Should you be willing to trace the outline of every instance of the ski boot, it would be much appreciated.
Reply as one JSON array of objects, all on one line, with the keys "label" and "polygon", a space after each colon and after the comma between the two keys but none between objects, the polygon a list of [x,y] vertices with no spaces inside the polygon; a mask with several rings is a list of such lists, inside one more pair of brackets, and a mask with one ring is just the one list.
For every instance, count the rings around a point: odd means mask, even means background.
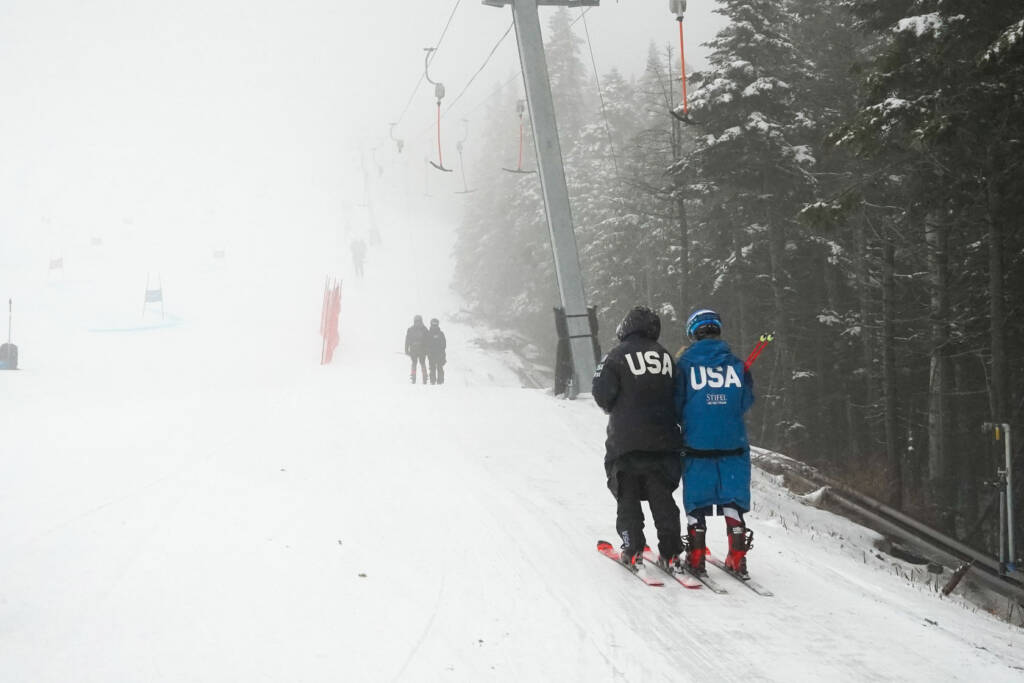
[{"label": "ski boot", "polygon": [[706,575],[706,556],[708,552],[706,545],[706,527],[690,526],[688,529],[688,533],[684,540],[684,546],[687,552],[686,559],[686,569],[691,573],[697,575]]},{"label": "ski boot", "polygon": [[674,555],[667,557],[659,554],[659,556],[656,562],[657,566],[668,573],[681,573],[683,569],[679,555]]},{"label": "ski boot", "polygon": [[642,553],[634,553],[628,550],[623,550],[620,554],[619,561],[632,571],[636,572],[643,567],[643,558]]},{"label": "ski boot", "polygon": [[729,523],[727,529],[729,545],[729,552],[724,562],[727,568],[743,579],[750,579],[745,554],[753,547],[753,532],[745,526],[743,522]]}]

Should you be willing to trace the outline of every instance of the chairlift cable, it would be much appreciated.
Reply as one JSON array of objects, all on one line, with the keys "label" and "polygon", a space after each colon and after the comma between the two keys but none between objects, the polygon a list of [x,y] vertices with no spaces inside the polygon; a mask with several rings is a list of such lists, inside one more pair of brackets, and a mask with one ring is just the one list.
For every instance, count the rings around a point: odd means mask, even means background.
[{"label": "chairlift cable", "polygon": [[431,61],[439,48],[452,22],[454,16],[462,0],[456,0],[443,30],[437,42],[435,43],[434,50],[430,57]]},{"label": "chairlift cable", "polygon": [[393,125],[396,126],[400,124],[408,110],[418,90],[424,79],[423,73],[421,73],[399,117]]},{"label": "chairlift cable", "polygon": [[621,177],[613,137],[607,115],[605,100],[593,50],[589,31],[585,17],[585,12],[581,11],[580,18],[583,24],[589,53],[601,106],[601,111],[605,129],[609,142],[616,179],[621,182]]},{"label": "chairlift cable", "polygon": [[[449,114],[468,91],[470,87],[487,65],[514,27],[513,21],[496,42],[484,60],[449,106],[445,108],[443,112],[438,107],[436,127],[439,135],[440,129],[440,119]],[[429,67],[446,34],[461,0],[456,0],[445,26],[434,48],[427,48],[428,54],[425,66]],[[515,81],[522,77],[521,69],[506,81],[490,92],[488,96],[479,102],[466,112],[467,116],[492,100],[493,96]],[[425,68],[424,72],[420,76],[398,120],[391,127],[396,126],[401,122],[408,110],[417,91],[424,80],[431,82]],[[586,14],[591,11],[592,7],[581,10],[580,14],[570,22],[570,28],[585,18]],[[613,145],[613,158],[618,176],[618,164]],[[450,170],[437,165],[430,163],[442,170]],[[424,129],[424,131],[434,128],[433,124]],[[603,94],[601,94],[602,100],[602,109],[604,109]],[[592,61],[593,56],[591,48]]]},{"label": "chairlift cable", "polygon": [[[473,113],[492,100],[493,96],[515,81],[521,78],[522,73],[521,68],[507,80],[497,87],[492,90],[489,94],[466,112],[466,115]],[[470,80],[471,83],[483,68],[514,26],[512,23],[497,43],[482,65]],[[570,24],[570,28],[583,19],[594,7],[589,7],[581,11],[580,15],[574,18]],[[449,107],[445,109],[444,115],[447,115],[452,109],[457,101],[468,91],[469,83],[467,84]],[[433,123],[423,129],[425,131],[430,129]]]},{"label": "chairlift cable", "polygon": [[468,90],[474,81],[487,65],[498,49],[510,33],[514,26],[511,22],[503,35],[497,41],[481,65],[469,80],[460,92],[454,99],[450,105],[445,110],[445,114],[449,113],[456,105],[462,97]]},{"label": "chairlift cable", "polygon": [[685,62],[683,23],[682,18],[680,18],[678,22],[679,26],[680,48],[681,70],[682,92],[684,115],[688,115],[689,113],[687,89],[687,83]]},{"label": "chairlift cable", "polygon": [[[436,52],[440,47],[458,8],[462,0],[456,0],[450,13],[447,21],[439,37],[434,46],[434,53],[429,57],[428,64]],[[394,125],[400,124],[408,110],[416,94],[424,79],[424,74],[421,73],[400,115]]]},{"label": "chairlift cable", "polygon": [[[497,41],[484,61],[460,92],[454,99],[451,104],[444,109],[442,116],[447,116],[453,109],[458,102],[468,91],[471,85],[487,65],[497,50],[507,37],[515,25],[511,23],[504,33]],[[488,103],[494,95],[501,91],[505,87],[521,76],[521,71],[519,71],[504,83],[496,88],[489,94],[487,98],[480,102],[465,114],[468,115],[479,109],[483,105]],[[433,127],[433,122],[421,131],[421,133],[426,131]]]}]

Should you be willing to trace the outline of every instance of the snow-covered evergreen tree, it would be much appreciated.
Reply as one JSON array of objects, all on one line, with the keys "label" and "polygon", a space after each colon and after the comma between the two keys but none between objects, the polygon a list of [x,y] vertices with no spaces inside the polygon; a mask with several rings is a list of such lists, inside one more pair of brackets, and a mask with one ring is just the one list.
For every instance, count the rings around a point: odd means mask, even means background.
[{"label": "snow-covered evergreen tree", "polygon": [[[790,265],[796,226],[793,219],[813,188],[807,170],[815,161],[804,140],[805,123],[794,100],[795,83],[809,77],[813,70],[790,39],[794,19],[786,4],[771,0],[724,0],[718,11],[731,20],[710,44],[710,70],[696,75],[691,113],[699,129],[695,149],[673,168],[692,191],[703,194],[700,228],[703,233],[705,280],[710,283],[709,300],[724,310],[737,340],[747,342],[766,326],[777,330],[781,342],[774,357],[782,360],[770,368],[769,393],[790,384],[793,357],[787,330],[792,296]],[[788,434],[798,439],[799,424],[784,405],[762,404],[761,437]]]}]

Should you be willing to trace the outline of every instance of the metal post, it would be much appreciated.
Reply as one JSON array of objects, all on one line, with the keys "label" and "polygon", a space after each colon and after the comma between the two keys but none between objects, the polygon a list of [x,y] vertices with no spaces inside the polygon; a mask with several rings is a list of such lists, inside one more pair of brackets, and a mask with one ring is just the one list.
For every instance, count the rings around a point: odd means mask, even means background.
[{"label": "metal post", "polygon": [[1011,429],[1009,423],[1002,423],[1002,428],[1005,434],[1004,442],[1006,475],[1006,515],[1008,531],[1008,554],[1009,570],[1014,571],[1017,558],[1015,544],[1013,493],[1012,444],[1011,437]]},{"label": "metal post", "polygon": [[537,5],[596,6],[600,0],[484,0],[484,4],[498,7],[511,3],[527,100],[532,123],[540,178],[562,306],[566,313],[571,353],[575,376],[570,397],[587,390],[596,366],[582,277],[558,135],[553,101]]},{"label": "metal post", "polygon": [[[1005,459],[1004,468],[998,471],[1000,487],[1000,566],[1004,565],[1011,571],[1016,571],[1015,563],[1017,559],[1015,543],[1015,529],[1013,495],[1012,447],[1011,430],[1009,423],[991,423],[987,422],[982,425],[983,432],[993,431],[996,441],[1003,440],[1004,444]],[[1006,550],[1006,559],[1004,563],[1003,553],[1004,543]]]},{"label": "metal post", "polygon": [[1006,521],[1007,502],[1005,470],[1001,469],[997,471],[999,482],[999,532],[998,543],[999,547],[998,554],[1000,574],[1004,574],[1007,566],[1007,559],[1006,550],[1007,546]]}]

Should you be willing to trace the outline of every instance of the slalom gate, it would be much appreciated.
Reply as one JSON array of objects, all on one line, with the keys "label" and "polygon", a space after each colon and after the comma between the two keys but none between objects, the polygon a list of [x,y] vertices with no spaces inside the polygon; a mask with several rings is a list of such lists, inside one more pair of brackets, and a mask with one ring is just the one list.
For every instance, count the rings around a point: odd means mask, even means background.
[{"label": "slalom gate", "polygon": [[0,344],[0,370],[18,370],[18,347],[11,342],[12,328],[12,312],[13,308],[12,299],[9,299],[9,317],[8,338],[6,343]]},{"label": "slalom gate", "polygon": [[328,277],[325,281],[323,297],[320,331],[322,338],[322,344],[321,365],[328,364],[332,361],[334,352],[338,345],[340,340],[339,326],[342,288],[341,281]]},{"label": "slalom gate", "polygon": [[144,303],[142,311],[144,317],[149,305],[159,303],[161,319],[165,318],[164,305],[164,299],[162,289],[162,278],[158,273],[157,278],[157,283],[155,287],[151,286],[150,277],[147,273],[147,280],[144,298]]}]

